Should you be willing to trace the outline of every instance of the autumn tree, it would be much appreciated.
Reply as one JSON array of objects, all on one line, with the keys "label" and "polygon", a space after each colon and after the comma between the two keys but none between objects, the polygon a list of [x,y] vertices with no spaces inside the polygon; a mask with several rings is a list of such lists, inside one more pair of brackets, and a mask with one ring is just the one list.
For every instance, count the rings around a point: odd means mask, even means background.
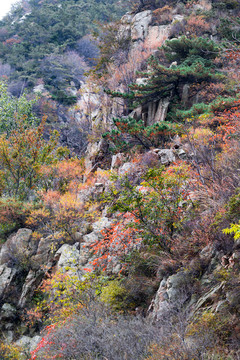
[{"label": "autumn tree", "polygon": [[181,228],[188,215],[185,210],[186,206],[190,203],[189,193],[190,183],[188,176],[188,166],[184,164],[170,166],[166,171],[164,168],[148,170],[143,177],[143,182],[139,185],[135,185],[133,180],[129,179],[127,175],[119,179],[115,186],[113,186],[107,196],[107,200],[112,202],[111,211],[119,211],[124,214],[132,214],[127,227],[137,229],[144,243],[151,247],[152,246],[165,253],[172,255],[174,250],[174,236]]},{"label": "autumn tree", "polygon": [[7,138],[6,134],[1,135],[0,146],[0,172],[1,182],[3,185],[3,191],[7,196],[14,197],[24,200],[28,198],[32,190],[37,189],[40,184],[40,178],[39,169],[44,164],[50,164],[57,159],[60,159],[65,156],[68,152],[67,150],[58,146],[58,138],[59,134],[55,131],[54,131],[47,142],[43,136],[44,125],[47,118],[44,118],[38,127],[25,127],[25,119],[20,119],[16,130],[11,131],[11,132]]},{"label": "autumn tree", "polygon": [[0,117],[0,134],[5,133],[7,137],[10,135],[11,131],[15,130],[19,125],[23,130],[27,127],[39,124],[39,120],[37,118],[34,114],[32,109],[34,104],[37,100],[29,100],[24,94],[18,98],[10,95],[8,91],[8,87],[6,82],[0,82],[0,106],[1,110]]}]

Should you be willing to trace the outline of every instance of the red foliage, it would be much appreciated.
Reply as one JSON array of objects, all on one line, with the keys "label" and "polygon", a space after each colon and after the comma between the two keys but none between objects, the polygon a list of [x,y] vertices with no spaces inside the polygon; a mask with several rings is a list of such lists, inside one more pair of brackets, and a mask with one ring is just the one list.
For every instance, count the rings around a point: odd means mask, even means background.
[{"label": "red foliage", "polygon": [[21,43],[21,40],[13,37],[14,38],[10,38],[3,42],[4,45],[8,45],[11,46],[15,44]]},{"label": "red foliage", "polygon": [[92,261],[93,269],[100,269],[104,271],[107,270],[108,265],[110,265],[117,258],[122,261],[122,271],[126,266],[125,260],[127,255],[132,251],[140,246],[142,239],[139,235],[141,231],[133,226],[132,225],[133,222],[137,224],[139,221],[133,214],[128,213],[124,214],[119,214],[123,219],[115,224],[113,224],[108,228],[102,231],[103,238],[91,245],[92,249],[97,257]]},{"label": "red foliage", "polygon": [[[31,352],[31,358],[28,360],[36,360],[38,355],[38,353],[42,348],[46,348],[49,345],[53,344],[53,342],[48,340],[49,337],[52,333],[56,327],[57,324],[53,324],[46,327],[45,330],[47,330],[47,332],[45,336],[43,337],[42,338],[35,350]],[[51,359],[56,359],[61,357],[62,356],[58,354],[54,356],[51,355]]]}]

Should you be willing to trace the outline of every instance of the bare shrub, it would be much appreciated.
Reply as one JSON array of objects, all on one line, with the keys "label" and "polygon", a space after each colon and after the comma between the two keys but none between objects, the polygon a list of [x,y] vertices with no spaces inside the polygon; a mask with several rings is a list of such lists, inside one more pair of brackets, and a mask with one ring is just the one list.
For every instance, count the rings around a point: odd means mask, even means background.
[{"label": "bare shrub", "polygon": [[96,61],[98,58],[100,54],[100,51],[96,40],[89,36],[85,36],[77,42],[76,47],[76,49],[79,55],[84,58],[85,61],[91,66],[92,66],[96,65]]},{"label": "bare shrub", "polygon": [[157,328],[153,326],[150,322],[142,318],[138,317],[112,316],[105,306],[95,303],[94,308],[90,307],[89,312],[85,307],[85,313],[80,314],[70,319],[63,325],[55,329],[46,340],[47,345],[37,353],[37,359],[43,360],[48,359],[57,354],[61,354],[62,359],[86,359],[90,360],[101,359],[115,360],[130,359],[144,359],[147,354],[149,345],[157,335]]},{"label": "bare shrub", "polygon": [[53,54],[47,57],[42,61],[41,66],[41,70],[43,74],[45,80],[48,85],[52,86],[56,86],[57,88],[66,87],[66,84],[71,84],[71,82],[74,82],[75,86],[80,87],[80,82],[84,77],[84,73],[88,68],[83,58],[79,56],[77,52],[69,51],[62,55],[57,55]]},{"label": "bare shrub", "polygon": [[9,77],[10,75],[13,71],[13,70],[9,64],[3,64],[0,60],[0,77]]}]

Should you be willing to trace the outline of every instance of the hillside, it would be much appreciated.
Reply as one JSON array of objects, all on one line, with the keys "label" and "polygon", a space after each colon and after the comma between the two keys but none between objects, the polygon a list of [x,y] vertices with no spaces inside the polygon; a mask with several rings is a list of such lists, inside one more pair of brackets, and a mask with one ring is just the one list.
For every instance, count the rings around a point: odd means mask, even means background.
[{"label": "hillside", "polygon": [[35,360],[60,359],[68,360],[239,360],[240,331],[239,327],[240,297],[240,200],[239,155],[240,145],[239,128],[240,0],[217,1],[213,0],[183,1],[147,0],[129,1],[123,15],[123,3],[115,1],[30,0],[23,1],[1,22],[0,71],[1,78],[0,91],[0,359]]},{"label": "hillside", "polygon": [[98,57],[98,50],[94,41],[89,38],[84,38],[85,34],[90,36],[93,31],[97,31],[99,23],[105,23],[120,17],[123,13],[123,7],[120,1],[85,1],[81,0],[55,1],[41,1],[29,0],[18,3],[10,14],[1,21],[0,48],[0,55],[2,63],[5,67],[9,66],[8,73],[2,75],[9,76],[14,95],[19,95],[24,88],[30,88],[37,84],[41,78],[46,87],[58,101],[68,104],[74,103],[76,99],[64,90],[73,82],[78,89],[84,73],[93,60]]}]

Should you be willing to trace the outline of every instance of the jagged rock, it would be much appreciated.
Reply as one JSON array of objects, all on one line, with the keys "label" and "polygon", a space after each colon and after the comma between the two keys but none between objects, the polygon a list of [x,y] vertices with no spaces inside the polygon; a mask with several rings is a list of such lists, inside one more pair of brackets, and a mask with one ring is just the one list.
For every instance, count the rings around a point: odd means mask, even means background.
[{"label": "jagged rock", "polygon": [[52,261],[54,256],[52,235],[49,236],[41,239],[38,245],[37,251],[35,255],[31,258],[31,265],[32,269],[37,270],[41,268],[42,264],[44,264],[46,268],[50,268],[52,265]]},{"label": "jagged rock", "polygon": [[[20,298],[18,304],[19,307],[23,309],[27,302],[27,301],[31,301],[34,294],[35,290],[39,285],[41,282],[44,272],[41,270],[36,271],[30,270],[25,280],[22,290]],[[44,264],[43,262],[42,265]]]},{"label": "jagged rock", "polygon": [[147,35],[148,28],[152,20],[152,11],[148,10],[146,10],[135,15],[132,20],[131,37],[132,41],[143,40]]},{"label": "jagged rock", "polygon": [[157,110],[156,110],[155,114],[152,114],[152,118],[153,120],[148,119],[149,126],[151,123],[155,123],[164,121],[166,117],[168,109],[170,102],[168,98],[167,99],[163,99],[159,101]]},{"label": "jagged rock", "polygon": [[30,349],[31,343],[31,338],[27,336],[25,336],[25,335],[21,337],[15,344],[20,347],[27,351],[31,350]]},{"label": "jagged rock", "polygon": [[162,164],[165,165],[169,164],[175,161],[176,159],[174,153],[172,149],[161,149],[163,150],[158,150],[157,153],[160,158]]},{"label": "jagged rock", "polygon": [[185,160],[187,156],[186,152],[182,149],[178,149],[177,153],[178,157],[182,160]]},{"label": "jagged rock", "polygon": [[118,154],[112,156],[111,169],[112,170],[118,168],[123,164],[124,158],[124,154],[120,153],[116,153]]},{"label": "jagged rock", "polygon": [[149,79],[147,78],[137,78],[135,82],[137,85],[141,86],[142,85],[146,85],[147,84]]},{"label": "jagged rock", "polygon": [[85,247],[87,247],[93,243],[97,241],[98,237],[98,234],[94,233],[96,232],[92,232],[83,236],[83,243],[81,245],[81,249]]},{"label": "jagged rock", "polygon": [[16,314],[17,311],[15,307],[8,303],[4,303],[1,309],[1,310],[0,314],[1,320],[11,319],[15,318]]},{"label": "jagged rock", "polygon": [[99,157],[104,156],[102,155],[106,152],[107,146],[108,146],[106,141],[103,139],[102,138],[99,142],[91,143],[88,146],[86,152],[87,156],[85,157],[86,177],[95,170],[97,169],[97,164]]},{"label": "jagged rock", "polygon": [[4,293],[11,284],[17,272],[16,269],[7,267],[6,265],[1,265],[0,268],[0,296],[3,296],[4,294]]},{"label": "jagged rock", "polygon": [[99,233],[106,228],[110,226],[112,222],[106,217],[103,217],[101,218],[96,222],[92,224],[93,231],[97,233]]},{"label": "jagged rock", "polygon": [[34,351],[41,340],[42,339],[41,337],[36,335],[36,337],[35,335],[32,339],[31,337],[30,348],[30,352]]},{"label": "jagged rock", "polygon": [[169,299],[172,303],[180,299],[179,298],[186,295],[189,289],[188,288],[192,280],[191,277],[190,272],[184,271],[179,271],[178,273],[171,276],[167,279],[167,289],[166,291]]},{"label": "jagged rock", "polygon": [[140,119],[141,119],[142,115],[142,106],[138,106],[137,108],[132,111],[129,115],[129,117],[131,117],[137,120]]},{"label": "jagged rock", "polygon": [[11,263],[16,264],[20,264],[24,265],[24,262],[27,262],[28,260],[34,253],[36,251],[37,245],[36,241],[31,239],[32,230],[24,228],[18,230],[17,233],[9,237],[7,241],[3,245],[0,252],[0,264],[5,264]]},{"label": "jagged rock", "polygon": [[56,253],[57,256],[60,255],[60,257],[58,261],[58,268],[62,269],[66,271],[70,269],[77,269],[77,268],[79,264],[79,258],[80,254],[79,249],[79,243],[77,243],[72,246],[67,244],[62,245],[61,247]]},{"label": "jagged rock", "polygon": [[240,289],[238,286],[238,288],[231,290],[233,291],[228,291],[226,295],[226,299],[228,303],[231,307],[233,309],[239,311],[240,309]]},{"label": "jagged rock", "polygon": [[214,257],[216,253],[216,245],[214,244],[210,244],[208,245],[202,249],[202,250],[199,255],[200,257],[200,259],[210,261],[210,259]]},{"label": "jagged rock", "polygon": [[221,282],[221,283],[212,288],[212,289],[201,297],[200,298],[197,303],[194,309],[194,312],[198,311],[203,305],[209,302],[212,302],[214,296],[219,293],[222,289],[225,283],[226,282]]},{"label": "jagged rock", "polygon": [[153,101],[153,102],[148,103],[147,112],[147,125],[152,125],[154,122],[155,115],[157,110],[157,101]]},{"label": "jagged rock", "polygon": [[118,171],[118,174],[121,176],[126,174],[134,170],[134,164],[129,162],[127,162],[121,166]]},{"label": "jagged rock", "polygon": [[74,233],[74,239],[78,242],[82,241],[83,233],[78,231]]},{"label": "jagged rock", "polygon": [[23,335],[15,344],[20,347],[23,348],[24,351],[29,352],[34,351],[37,346],[40,341],[41,341],[41,337],[39,336],[34,336],[33,338]]},{"label": "jagged rock", "polygon": [[92,269],[92,265],[87,262],[91,259],[92,261],[92,256],[91,245],[97,241],[102,237],[101,231],[110,226],[111,225],[111,221],[107,218],[106,217],[102,217],[101,219],[96,222],[92,224],[92,229],[94,230],[90,233],[83,236],[83,241],[81,245],[80,251],[79,262],[80,266],[85,266]]},{"label": "jagged rock", "polygon": [[129,14],[131,13],[126,13],[121,19],[121,23],[119,27],[119,32],[118,30],[119,38],[122,39],[128,39],[131,35],[131,28],[132,20],[134,16],[135,15]]}]

